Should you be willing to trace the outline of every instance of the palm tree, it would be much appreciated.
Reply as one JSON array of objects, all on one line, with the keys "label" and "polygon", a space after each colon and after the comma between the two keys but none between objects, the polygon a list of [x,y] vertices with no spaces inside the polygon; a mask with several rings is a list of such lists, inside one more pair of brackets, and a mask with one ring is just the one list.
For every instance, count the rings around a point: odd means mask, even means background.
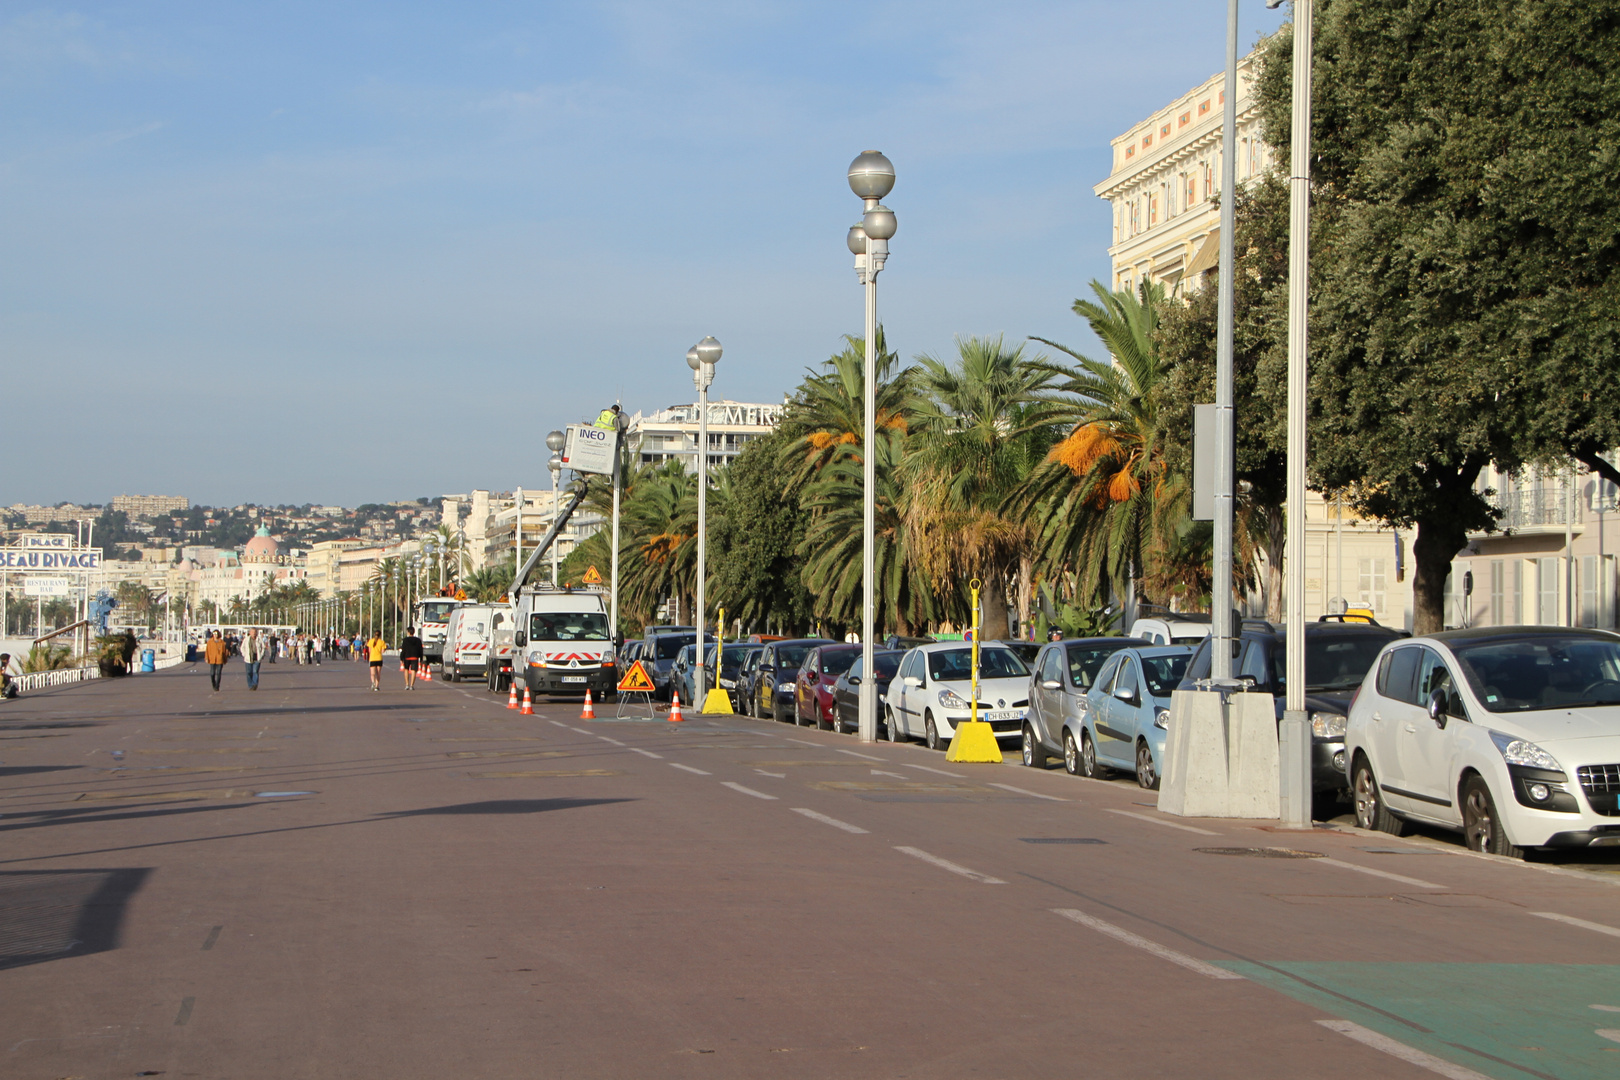
[{"label": "palm tree", "polygon": [[511,566],[504,561],[498,565],[489,565],[467,575],[460,583],[469,596],[481,602],[492,602],[507,594],[510,589],[515,573]]},{"label": "palm tree", "polygon": [[[863,463],[857,446],[842,444],[804,492],[804,506],[815,514],[798,553],[804,558],[803,582],[816,601],[815,616],[837,625],[851,625],[860,619],[863,597],[862,551],[864,522]],[[874,573],[876,585],[878,626],[906,636],[935,617],[934,597],[926,574],[915,565],[907,539],[903,490],[897,477],[897,466],[903,458],[908,437],[904,427],[889,427],[879,430],[874,464],[876,473]]]},{"label": "palm tree", "polygon": [[959,601],[970,578],[980,579],[984,598],[984,634],[1003,638],[1008,631],[1005,600],[1015,574],[1020,618],[1028,621],[1030,605],[1030,547],[1035,535],[1023,519],[1004,513],[1002,506],[1045,451],[1051,439],[1054,411],[1050,390],[1057,373],[1044,360],[1025,357],[1022,346],[1009,349],[1000,337],[958,339],[954,366],[928,355],[920,357],[915,382],[924,396],[915,418],[919,433],[899,471],[906,490],[906,532],[916,559],[925,570],[937,597]]},{"label": "palm tree", "polygon": [[[810,372],[786,410],[780,427],[793,436],[783,450],[780,459],[790,489],[805,483],[830,462],[839,448],[859,444],[864,433],[864,339],[845,334],[846,347],[824,363],[831,370],[819,373]],[[896,354],[888,351],[881,326],[877,335],[877,383],[875,387],[875,426],[880,430],[907,430],[914,401],[910,368],[893,378],[887,378],[897,362]]]},{"label": "palm tree", "polygon": [[688,472],[683,461],[673,460],[643,468],[621,510],[621,600],[643,613],[651,613],[665,597],[673,597],[678,612],[689,613],[696,582],[696,474]]}]

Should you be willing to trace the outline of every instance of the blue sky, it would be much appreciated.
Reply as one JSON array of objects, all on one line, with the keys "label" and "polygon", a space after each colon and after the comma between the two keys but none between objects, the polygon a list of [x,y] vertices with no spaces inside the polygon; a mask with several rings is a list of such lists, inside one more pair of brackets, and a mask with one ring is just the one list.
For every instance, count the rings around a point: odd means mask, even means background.
[{"label": "blue sky", "polygon": [[[1108,208],[1090,192],[1109,168],[1108,139],[1221,67],[1225,3],[1009,2],[416,3],[133,3],[0,9],[0,338],[6,376],[2,502],[103,501],[118,493],[174,493],[210,504],[379,501],[460,490],[545,485],[543,433],[621,398],[630,412],[694,400],[685,349],[707,333],[725,344],[713,395],[775,402],[860,326],[862,300],[843,238],[861,210],[843,175],[857,151],[880,148],[896,163],[898,232],[879,289],[880,316],[900,353],[951,355],[955,335],[1038,335],[1095,348],[1069,303],[1107,270]],[[1243,47],[1283,17],[1245,0]]]}]

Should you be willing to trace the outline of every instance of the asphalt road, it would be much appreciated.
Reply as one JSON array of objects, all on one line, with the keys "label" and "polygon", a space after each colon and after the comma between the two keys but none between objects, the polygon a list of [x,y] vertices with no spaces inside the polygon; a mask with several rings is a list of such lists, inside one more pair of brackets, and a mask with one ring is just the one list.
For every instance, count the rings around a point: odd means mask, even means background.
[{"label": "asphalt road", "polygon": [[1620,863],[1526,864],[1469,854],[1444,836],[1401,841],[1340,825],[1293,833],[1250,822],[1171,819],[1137,786],[1003,766],[949,764],[942,754],[736,717],[640,722],[578,720],[579,704],[550,703],[523,717],[476,685],[426,684],[407,694],[394,670],[373,694],[361,664],[279,665],[249,694],[234,663],[217,695],[197,668],[64,688],[0,705],[0,1076],[10,1080],[149,1076],[222,1078],[1017,1077],[1615,1077],[1620,1069]]}]

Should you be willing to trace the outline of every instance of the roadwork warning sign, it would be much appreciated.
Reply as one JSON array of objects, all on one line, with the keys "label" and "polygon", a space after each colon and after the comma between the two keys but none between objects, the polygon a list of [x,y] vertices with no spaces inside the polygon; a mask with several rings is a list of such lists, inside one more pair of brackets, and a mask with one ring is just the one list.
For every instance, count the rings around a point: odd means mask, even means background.
[{"label": "roadwork warning sign", "polygon": [[582,578],[582,583],[589,585],[598,585],[603,583],[603,579],[595,566],[590,565]]},{"label": "roadwork warning sign", "polygon": [[643,662],[639,660],[632,665],[619,682],[617,688],[620,693],[652,693],[655,689],[655,684],[644,667]]}]

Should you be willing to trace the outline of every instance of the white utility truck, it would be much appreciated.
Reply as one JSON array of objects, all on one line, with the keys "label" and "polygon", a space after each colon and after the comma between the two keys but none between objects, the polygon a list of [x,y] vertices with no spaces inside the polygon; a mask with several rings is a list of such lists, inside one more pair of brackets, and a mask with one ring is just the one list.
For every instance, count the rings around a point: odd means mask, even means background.
[{"label": "white utility truck", "polygon": [[445,640],[442,665],[447,679],[452,682],[478,677],[488,680],[492,653],[492,637],[497,626],[511,624],[511,604],[464,603],[450,614]]},{"label": "white utility truck", "polygon": [[549,585],[523,587],[514,604],[516,661],[522,665],[525,683],[532,693],[565,693],[582,696],[588,688],[598,701],[616,692],[618,676],[605,594],[599,590],[554,588]]},{"label": "white utility truck", "polygon": [[423,644],[427,664],[443,663],[447,627],[451,613],[466,602],[448,598],[433,597],[422,599],[413,605],[411,619]]}]

